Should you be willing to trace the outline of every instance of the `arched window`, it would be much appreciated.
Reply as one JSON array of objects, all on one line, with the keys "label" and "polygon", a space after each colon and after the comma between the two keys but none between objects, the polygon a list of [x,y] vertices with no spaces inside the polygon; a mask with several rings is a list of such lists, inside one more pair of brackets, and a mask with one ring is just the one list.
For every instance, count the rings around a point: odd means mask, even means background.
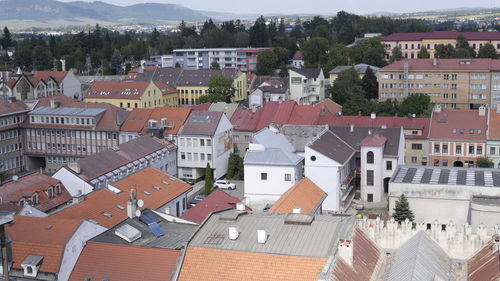
[{"label": "arched window", "polygon": [[32,202],[33,206],[38,205],[38,195],[36,192],[34,195],[33,193],[31,200],[32,198]]},{"label": "arched window", "polygon": [[367,163],[369,164],[373,164],[374,162],[374,153],[372,151],[368,151],[370,152],[367,152]]}]

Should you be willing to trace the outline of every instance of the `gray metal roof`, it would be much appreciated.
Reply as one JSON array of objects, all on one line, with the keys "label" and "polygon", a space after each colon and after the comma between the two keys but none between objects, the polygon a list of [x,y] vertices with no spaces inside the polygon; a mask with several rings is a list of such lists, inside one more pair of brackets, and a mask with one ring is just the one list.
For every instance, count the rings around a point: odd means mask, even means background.
[{"label": "gray metal roof", "polygon": [[496,169],[478,168],[448,167],[416,166],[399,165],[390,182],[399,183],[426,184],[457,185],[477,186],[494,187],[500,187],[500,170]]},{"label": "gray metal roof", "polygon": [[[198,226],[197,225],[177,223],[169,222],[160,217],[149,210],[143,210],[143,214],[150,213],[154,215],[159,220],[158,224],[165,234],[163,236],[157,237],[153,234],[149,227],[138,218],[132,219],[128,218],[112,228],[101,234],[91,239],[91,241],[100,242],[148,247],[171,249],[179,249],[186,245],[188,240],[196,230]],[[116,235],[114,231],[127,224],[141,232],[141,237],[131,243],[128,242]]]},{"label": "gray metal roof", "polygon": [[46,115],[69,116],[74,116],[95,117],[107,110],[103,108],[86,108],[64,107],[60,107],[54,108],[42,106],[30,112],[29,115]]},{"label": "gray metal roof", "polygon": [[267,148],[280,148],[285,151],[290,152],[295,152],[295,148],[287,139],[284,135],[279,133],[277,129],[274,131],[266,127],[258,132],[253,136],[252,143],[262,144]]},{"label": "gray metal roof", "polygon": [[224,112],[228,118],[230,120],[234,113],[237,109],[239,105],[240,104],[234,103],[228,103],[222,102],[218,102],[216,103],[212,103],[209,108],[208,110],[211,111],[220,112]]},{"label": "gray metal roof", "polygon": [[293,68],[291,70],[307,78],[318,78],[322,70],[321,69],[311,68],[303,68],[299,69]]},{"label": "gray metal roof", "polygon": [[441,247],[435,242],[423,231],[419,231],[405,243],[393,254],[388,274],[387,281],[422,281],[437,280],[436,277],[441,278],[438,280],[450,280],[451,265],[452,261]]},{"label": "gray metal roof", "polygon": [[266,148],[266,149],[262,151],[258,151],[248,150],[245,156],[244,164],[267,165],[284,165],[288,166],[290,165],[295,166],[305,158],[294,153],[286,151],[280,148]]},{"label": "gray metal roof", "polygon": [[[334,255],[339,238],[345,238],[352,230],[354,217],[344,216],[320,215],[315,216],[311,224],[285,223],[288,214],[262,213],[252,213],[237,215],[232,215],[237,210],[230,210],[217,213],[213,213],[199,229],[189,244],[191,246],[239,251],[309,257],[328,257]],[[267,240],[264,244],[257,243],[257,230],[266,230]],[[237,227],[240,236],[235,240],[229,240],[229,227]]]},{"label": "gray metal roof", "polygon": [[310,148],[339,163],[342,164],[351,159],[356,152],[357,151],[347,143],[330,131],[327,131],[309,145]]},{"label": "gray metal roof", "polygon": [[296,151],[303,152],[305,151],[305,146],[311,141],[318,136],[324,131],[327,130],[327,126],[321,125],[282,125],[281,132],[287,139],[292,145]]}]

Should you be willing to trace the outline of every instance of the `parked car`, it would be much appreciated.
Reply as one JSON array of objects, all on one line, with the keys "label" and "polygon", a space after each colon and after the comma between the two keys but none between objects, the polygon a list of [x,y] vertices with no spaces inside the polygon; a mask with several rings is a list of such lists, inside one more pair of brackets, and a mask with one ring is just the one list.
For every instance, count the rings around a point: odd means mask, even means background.
[{"label": "parked car", "polygon": [[194,179],[186,178],[184,178],[180,179],[187,183],[191,185],[194,185],[195,184],[195,180]]},{"label": "parked car", "polygon": [[214,187],[216,187],[222,189],[228,189],[232,190],[236,189],[236,187],[234,183],[230,183],[229,181],[225,180],[217,180],[216,182],[215,180]]},{"label": "parked car", "polygon": [[204,195],[198,195],[196,196],[195,196],[193,200],[190,202],[189,203],[191,206],[195,206],[200,202],[206,198],[206,196]]}]

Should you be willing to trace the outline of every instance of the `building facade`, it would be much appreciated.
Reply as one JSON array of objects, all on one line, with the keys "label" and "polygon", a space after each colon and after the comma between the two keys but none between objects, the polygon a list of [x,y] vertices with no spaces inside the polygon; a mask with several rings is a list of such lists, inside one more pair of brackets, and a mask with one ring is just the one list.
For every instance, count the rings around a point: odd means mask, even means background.
[{"label": "building facade", "polygon": [[300,69],[292,69],[289,71],[290,99],[293,100],[299,104],[313,104],[321,101],[325,99],[325,78],[322,69],[307,69],[304,68]]},{"label": "building facade", "polygon": [[500,169],[500,106],[495,109],[490,109],[488,112],[488,121],[487,142],[486,155],[488,159],[490,159],[493,163],[493,168],[497,168]]},{"label": "building facade", "polygon": [[27,114],[29,110],[25,104],[21,102],[15,102],[9,103],[5,102],[0,104],[0,162],[2,165],[0,171],[5,172],[10,174],[18,172],[24,169],[23,143],[21,124],[25,121]]},{"label": "building facade", "polygon": [[476,109],[483,104],[495,108],[500,102],[500,60],[488,59],[410,59],[398,61],[380,69],[377,75],[379,83],[379,100],[384,101],[390,99],[401,101],[413,94],[423,94],[430,97],[432,103],[441,104],[443,108]]}]

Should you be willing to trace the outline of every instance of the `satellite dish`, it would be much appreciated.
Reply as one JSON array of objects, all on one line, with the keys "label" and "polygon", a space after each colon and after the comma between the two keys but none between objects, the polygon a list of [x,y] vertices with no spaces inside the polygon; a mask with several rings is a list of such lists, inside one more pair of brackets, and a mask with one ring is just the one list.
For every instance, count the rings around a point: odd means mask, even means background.
[{"label": "satellite dish", "polygon": [[12,178],[13,181],[16,181],[20,178],[16,175],[14,175]]},{"label": "satellite dish", "polygon": [[139,201],[138,199],[137,205],[138,203],[138,207],[143,207],[144,205],[144,201],[140,199]]},{"label": "satellite dish", "polygon": [[140,210],[136,210],[135,215],[137,216],[135,217],[140,217],[141,215],[141,211]]}]

